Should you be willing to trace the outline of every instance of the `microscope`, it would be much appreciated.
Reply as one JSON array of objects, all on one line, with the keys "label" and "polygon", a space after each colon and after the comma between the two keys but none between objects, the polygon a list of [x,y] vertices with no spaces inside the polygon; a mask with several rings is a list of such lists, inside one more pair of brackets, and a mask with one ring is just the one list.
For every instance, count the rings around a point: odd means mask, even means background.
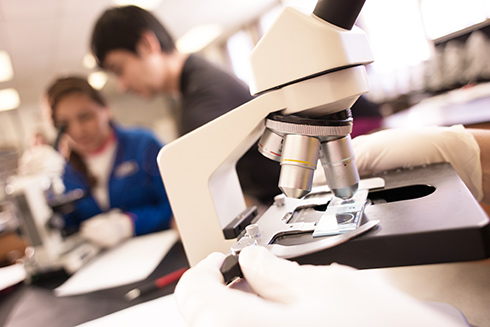
[{"label": "microscope", "polygon": [[[465,226],[486,231],[479,237],[490,237],[488,229],[482,222],[486,217],[460,179],[448,165],[415,168],[408,171],[394,171],[360,181],[350,138],[353,121],[350,109],[361,95],[369,91],[365,66],[374,61],[364,32],[354,24],[364,4],[364,0],[319,0],[312,14],[287,6],[256,46],[250,57],[252,76],[250,91],[256,98],[163,147],[157,159],[185,251],[191,267],[214,251],[238,253],[245,246],[256,244],[266,246],[276,255],[303,263],[327,264],[334,261],[359,267],[387,266],[431,262],[441,253],[420,248],[421,260],[414,260],[413,249],[406,249],[406,254],[389,250],[408,240],[400,235],[415,235],[413,230],[402,230],[406,225],[392,227],[394,211],[398,220],[419,219],[427,201],[434,201],[448,195],[446,187],[459,190],[467,204],[458,209],[473,217]],[[283,193],[276,197],[273,205],[259,217],[255,208],[247,208],[235,169],[236,162],[258,140],[258,152],[281,165],[279,187]],[[318,161],[322,165],[328,185],[316,189],[311,186]],[[440,228],[431,225],[425,241],[429,242]],[[454,211],[446,205],[439,214],[450,214]],[[366,207],[367,202],[388,203]],[[425,201],[421,206],[409,201]],[[327,251],[340,249],[338,254]],[[423,178],[432,177],[428,184]],[[448,242],[455,240],[448,235]],[[400,255],[408,260],[399,260]]]},{"label": "microscope", "polygon": [[[250,57],[253,78],[250,89],[258,97],[169,144],[162,149],[158,159],[161,172],[184,244],[192,265],[213,251],[227,251],[236,240],[236,235],[230,239],[224,235],[221,226],[227,226],[237,217],[247,216],[247,211],[235,169],[236,162],[260,137],[259,150],[266,157],[280,162],[281,168],[279,186],[286,196],[297,199],[311,192],[313,173],[320,158],[330,187],[341,198],[351,198],[357,191],[359,180],[351,145],[352,116],[350,109],[360,95],[368,92],[368,82],[364,65],[373,61],[366,35],[358,28],[353,25],[365,1],[320,1],[313,13],[305,13],[289,7],[285,8],[274,24],[257,45]],[[180,197],[179,193],[185,188],[188,196]],[[201,158],[199,165],[195,167],[195,158]],[[185,153],[193,154],[189,158]]]},{"label": "microscope", "polygon": [[78,233],[65,233],[62,215],[74,211],[74,203],[86,195],[80,188],[63,194],[64,186],[59,176],[48,176],[41,174],[34,175],[17,176],[9,181],[6,187],[7,198],[15,205],[18,211],[20,233],[28,245],[23,256],[24,267],[29,278],[62,270],[71,275],[99,253],[100,249],[81,238]]}]

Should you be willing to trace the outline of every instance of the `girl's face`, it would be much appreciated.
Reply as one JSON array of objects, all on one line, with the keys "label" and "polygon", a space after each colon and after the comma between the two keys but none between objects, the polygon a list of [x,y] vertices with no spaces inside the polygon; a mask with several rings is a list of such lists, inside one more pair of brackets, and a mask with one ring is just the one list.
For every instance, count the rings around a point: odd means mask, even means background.
[{"label": "girl's face", "polygon": [[104,143],[110,135],[111,131],[110,121],[111,117],[109,108],[101,105],[91,99],[88,95],[81,93],[69,93],[60,99],[55,109],[54,117],[57,127],[65,127],[65,132],[72,140],[76,149],[83,154],[87,154],[98,150]]}]

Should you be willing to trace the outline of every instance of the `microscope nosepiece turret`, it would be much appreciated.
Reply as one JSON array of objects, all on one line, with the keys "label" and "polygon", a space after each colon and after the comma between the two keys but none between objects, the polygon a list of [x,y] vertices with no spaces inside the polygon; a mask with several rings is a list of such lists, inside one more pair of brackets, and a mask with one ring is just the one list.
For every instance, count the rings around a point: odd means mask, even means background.
[{"label": "microscope nosepiece turret", "polygon": [[350,199],[358,190],[359,176],[354,158],[350,135],[352,127],[352,117],[349,109],[342,112],[320,118],[313,119],[290,115],[271,114],[266,121],[266,129],[263,136],[259,142],[259,152],[270,159],[281,162],[281,171],[278,186],[287,197],[296,198],[302,198],[311,191],[314,173],[319,159],[321,160],[328,186],[337,198]]}]

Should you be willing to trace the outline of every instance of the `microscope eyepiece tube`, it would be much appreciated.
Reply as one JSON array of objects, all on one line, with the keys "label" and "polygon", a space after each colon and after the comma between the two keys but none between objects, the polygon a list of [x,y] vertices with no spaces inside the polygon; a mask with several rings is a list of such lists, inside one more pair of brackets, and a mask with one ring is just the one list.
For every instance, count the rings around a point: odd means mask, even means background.
[{"label": "microscope eyepiece tube", "polygon": [[358,17],[365,2],[365,0],[319,0],[316,5],[313,12],[316,16],[330,23],[345,29],[350,30],[353,26]]},{"label": "microscope eyepiece tube", "polygon": [[355,162],[355,158],[351,142],[351,138],[348,134],[347,136],[334,140],[321,143],[320,154],[320,160],[321,160],[328,186],[337,197],[344,199],[350,198],[357,192],[359,181],[359,174]]},{"label": "microscope eyepiece tube", "polygon": [[284,136],[282,155],[281,158],[281,171],[279,181],[279,187],[286,196],[294,198],[301,198],[311,191],[313,175],[318,160],[320,145],[320,140],[314,137],[296,134],[288,134]]}]

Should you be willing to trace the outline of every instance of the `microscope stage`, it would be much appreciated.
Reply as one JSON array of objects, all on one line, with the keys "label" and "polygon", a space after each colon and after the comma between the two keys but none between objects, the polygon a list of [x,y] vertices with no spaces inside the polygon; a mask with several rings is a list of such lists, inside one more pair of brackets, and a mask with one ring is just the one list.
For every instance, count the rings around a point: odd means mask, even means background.
[{"label": "microscope stage", "polygon": [[[334,262],[350,265],[357,268],[375,268],[452,262],[484,259],[490,257],[490,230],[488,217],[450,165],[445,163],[395,170],[367,177],[382,177],[385,182],[385,188],[369,191],[367,204],[362,217],[361,225],[368,221],[379,220],[379,225],[362,235],[337,246],[310,254],[299,256],[291,259],[303,264],[328,264]],[[272,243],[287,246],[315,242],[320,238],[313,238],[310,232],[276,237]],[[256,221],[260,227],[263,216]]]}]

